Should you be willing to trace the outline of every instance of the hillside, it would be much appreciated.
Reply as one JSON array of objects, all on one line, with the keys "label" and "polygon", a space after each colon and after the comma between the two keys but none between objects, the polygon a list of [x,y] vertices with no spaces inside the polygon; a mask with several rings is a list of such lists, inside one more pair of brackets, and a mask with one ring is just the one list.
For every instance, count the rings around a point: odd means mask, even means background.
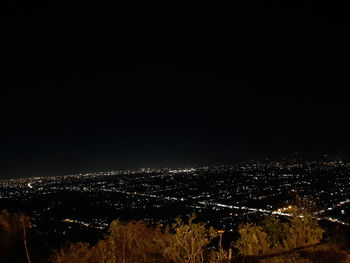
[{"label": "hillside", "polygon": [[162,262],[166,263],[243,262],[261,262],[265,263],[294,262],[310,263],[317,262],[350,262],[349,246],[347,228],[322,226],[305,210],[293,206],[290,212],[291,216],[286,219],[281,219],[271,216],[267,216],[262,220],[256,223],[250,222],[242,223],[233,235],[207,226],[203,223],[197,222],[194,214],[183,220],[177,217],[172,225],[152,225],[139,221],[131,221],[123,222],[116,220],[110,224],[108,232],[98,242],[69,242],[56,248],[51,246],[47,236],[40,234],[35,228],[34,219],[4,210],[0,213],[0,255],[2,263],[29,262],[71,263],[85,262],[90,263],[100,262],[109,263],[115,262],[131,263]]}]

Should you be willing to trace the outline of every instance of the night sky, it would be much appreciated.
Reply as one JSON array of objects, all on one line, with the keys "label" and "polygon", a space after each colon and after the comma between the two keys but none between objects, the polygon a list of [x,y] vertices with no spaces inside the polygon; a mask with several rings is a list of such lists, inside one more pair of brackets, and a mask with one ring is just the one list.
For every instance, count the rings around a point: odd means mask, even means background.
[{"label": "night sky", "polygon": [[346,155],[350,152],[349,105],[345,90],[350,87],[349,75],[350,47],[348,36],[350,23],[346,8],[341,6],[322,6],[318,1],[308,2],[283,1],[284,5],[250,1],[232,6],[199,4],[191,6],[176,2],[157,4],[129,1],[112,1],[114,5],[98,1],[0,1],[1,50],[0,107],[1,112],[0,151],[0,178],[69,174],[90,171],[147,167],[182,166],[206,164],[229,164],[237,161],[289,155],[294,152],[318,155],[326,153]]}]

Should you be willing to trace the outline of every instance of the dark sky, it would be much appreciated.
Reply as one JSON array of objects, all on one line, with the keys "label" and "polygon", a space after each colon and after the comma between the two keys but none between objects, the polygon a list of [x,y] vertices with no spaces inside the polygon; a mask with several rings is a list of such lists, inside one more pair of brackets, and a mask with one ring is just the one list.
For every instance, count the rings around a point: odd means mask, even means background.
[{"label": "dark sky", "polygon": [[322,6],[319,2],[287,1],[283,4],[272,4],[265,1],[251,1],[233,6],[215,5],[183,5],[178,2],[160,4],[114,1],[113,5],[99,1],[0,1],[1,51],[1,84],[0,178],[59,174],[127,168],[194,165],[200,164],[230,163],[240,160],[284,155],[294,152],[320,154],[324,153],[347,154],[350,149],[348,121],[349,105],[345,91],[349,86],[349,17],[344,6]]}]

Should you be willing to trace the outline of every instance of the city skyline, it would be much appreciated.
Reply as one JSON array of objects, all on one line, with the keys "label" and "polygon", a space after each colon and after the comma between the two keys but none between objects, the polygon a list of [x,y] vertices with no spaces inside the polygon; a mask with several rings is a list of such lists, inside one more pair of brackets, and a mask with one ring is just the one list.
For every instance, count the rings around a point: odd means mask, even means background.
[{"label": "city skyline", "polygon": [[[51,231],[62,236],[73,236],[87,230],[100,232],[108,227],[110,220],[116,217],[125,220],[136,219],[151,223],[169,223],[177,215],[195,212],[208,223],[230,232],[248,216],[253,220],[264,215],[274,215],[278,217],[290,217],[289,211],[298,197],[313,202],[312,214],[319,221],[348,226],[349,190],[347,186],[350,166],[349,160],[309,160],[291,159],[288,160],[238,163],[234,165],[194,167],[186,169],[147,169],[116,171],[84,173],[80,174],[48,177],[47,176],[5,180],[0,181],[0,200],[3,205],[14,203],[20,208],[39,220],[41,227],[49,227]],[[100,212],[91,214],[87,211],[96,210]],[[73,224],[75,230],[70,229]]]}]

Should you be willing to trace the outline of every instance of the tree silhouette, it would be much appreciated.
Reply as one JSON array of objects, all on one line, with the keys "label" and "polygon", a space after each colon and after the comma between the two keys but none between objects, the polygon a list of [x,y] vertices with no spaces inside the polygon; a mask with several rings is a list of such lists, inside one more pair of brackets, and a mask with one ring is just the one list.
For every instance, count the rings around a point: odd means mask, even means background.
[{"label": "tree silhouette", "polygon": [[32,219],[29,217],[21,214],[15,213],[10,213],[6,210],[2,210],[0,213],[0,254],[1,262],[24,262],[24,256],[29,263],[30,263],[30,258],[27,246],[26,229],[32,228]]}]

